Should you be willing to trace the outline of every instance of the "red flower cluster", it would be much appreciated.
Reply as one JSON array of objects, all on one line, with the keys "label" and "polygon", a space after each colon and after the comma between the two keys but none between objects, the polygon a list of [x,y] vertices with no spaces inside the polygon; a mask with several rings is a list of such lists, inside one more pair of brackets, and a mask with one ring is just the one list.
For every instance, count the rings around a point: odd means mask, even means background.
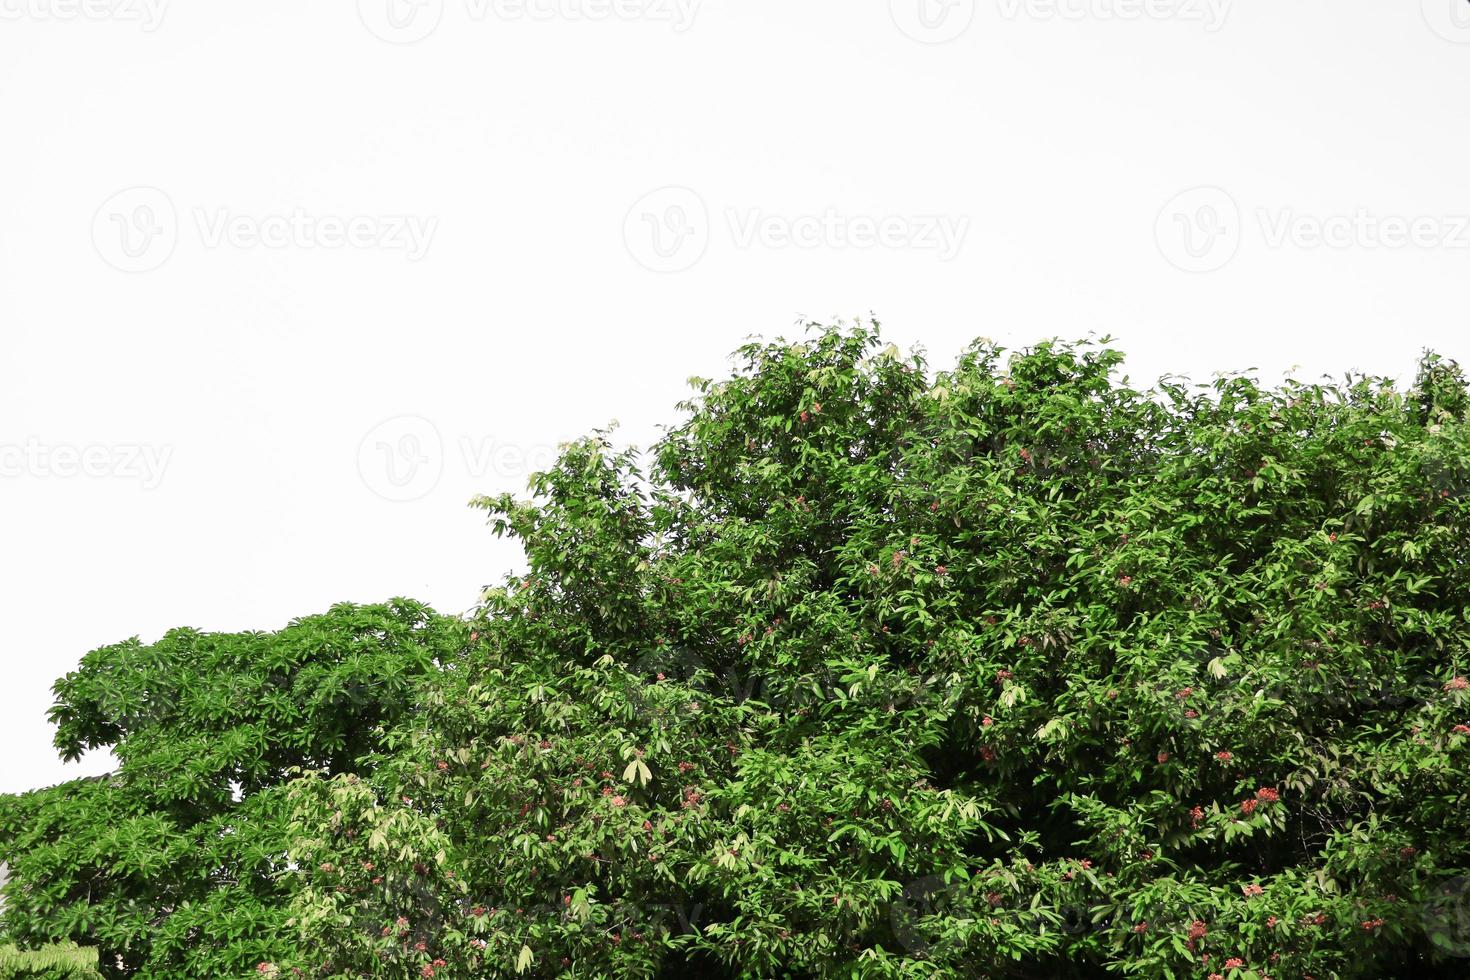
[{"label": "red flower cluster", "polygon": [[1225,961],[1224,966],[1225,969],[1236,969],[1244,967],[1244,962],[1241,958],[1235,957],[1231,957]]},{"label": "red flower cluster", "polygon": [[1453,678],[1443,686],[1446,691],[1455,691],[1464,690],[1470,687],[1470,680],[1462,676],[1458,676]]},{"label": "red flower cluster", "polygon": [[1203,820],[1204,814],[1203,808],[1197,805],[1191,808],[1190,813],[1192,828],[1197,828],[1200,822]]},{"label": "red flower cluster", "polygon": [[1273,803],[1279,801],[1279,794],[1276,789],[1267,787],[1258,789],[1256,793],[1256,799],[1263,803]]},{"label": "red flower cluster", "polygon": [[1241,810],[1244,815],[1250,815],[1255,811],[1258,805],[1258,801],[1252,798],[1248,798],[1241,803]]},{"label": "red flower cluster", "polygon": [[1225,762],[1230,762],[1233,758],[1233,754],[1228,751],[1222,750],[1215,753],[1215,757],[1218,761]]}]

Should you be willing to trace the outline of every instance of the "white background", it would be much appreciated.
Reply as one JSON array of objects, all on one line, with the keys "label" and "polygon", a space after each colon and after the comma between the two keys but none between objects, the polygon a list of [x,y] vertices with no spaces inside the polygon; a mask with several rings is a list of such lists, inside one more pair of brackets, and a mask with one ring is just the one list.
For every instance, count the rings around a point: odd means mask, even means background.
[{"label": "white background", "polygon": [[[1368,371],[1407,378],[1424,346],[1470,361],[1464,294],[1470,279],[1470,121],[1470,1],[1447,0],[637,0],[391,1],[0,0],[0,603],[4,613],[0,791],[20,790],[107,768],[106,756],[66,768],[55,760],[45,719],[50,683],[93,647],[182,625],[214,630],[269,629],[338,601],[410,595],[457,613],[519,561],[464,504],[474,492],[517,491],[557,443],[618,419],[622,438],[644,443],[670,420],[690,374],[715,374],[747,334],[788,332],[797,319],[878,315],[895,342],[923,344],[940,365],[976,335],[1020,346],[1048,335],[1116,334],[1139,385],[1163,373]],[[936,239],[935,218],[963,236]]]}]

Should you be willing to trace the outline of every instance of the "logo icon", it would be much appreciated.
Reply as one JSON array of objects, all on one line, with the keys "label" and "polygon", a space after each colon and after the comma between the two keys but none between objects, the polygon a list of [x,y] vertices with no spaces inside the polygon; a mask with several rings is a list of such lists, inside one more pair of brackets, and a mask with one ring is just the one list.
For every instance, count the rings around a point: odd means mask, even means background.
[{"label": "logo icon", "polygon": [[428,420],[418,416],[400,416],[383,422],[368,433],[361,442],[358,452],[359,473],[365,485],[381,497],[392,502],[405,502],[421,499],[437,486],[444,468],[444,445],[438,429]]},{"label": "logo icon", "polygon": [[1436,884],[1422,910],[1421,922],[1430,941],[1435,947],[1453,957],[1470,959],[1470,878],[1458,877]]},{"label": "logo icon", "polygon": [[678,272],[690,268],[700,260],[708,247],[710,236],[710,221],[705,201],[695,192],[687,188],[670,186],[656,190],[644,196],[629,210],[624,223],[624,239],[630,254],[644,267],[655,272]]},{"label": "logo icon", "polygon": [[959,882],[946,882],[942,876],[933,875],[909,882],[894,900],[889,910],[890,924],[896,939],[909,952],[933,961],[942,959],[944,948],[950,940],[944,936],[942,921],[963,911],[963,885]]},{"label": "logo icon", "polygon": [[895,25],[909,38],[924,44],[940,44],[957,38],[970,27],[976,12],[976,0],[889,0],[890,12]]},{"label": "logo icon", "polygon": [[1461,44],[1470,43],[1470,0],[1422,0],[1422,8],[1425,19],[1433,31],[1446,40]]},{"label": "logo icon", "polygon": [[1238,250],[1243,235],[1239,207],[1231,195],[1219,187],[1199,187],[1179,194],[1163,207],[1157,218],[1155,232],[1157,244],[1164,257],[1177,268],[1187,272],[1199,273],[1216,271],[1229,263]]},{"label": "logo icon", "polygon": [[444,14],[444,0],[358,0],[357,5],[360,19],[370,32],[383,41],[395,44],[410,44],[423,40],[436,30]]},{"label": "logo icon", "polygon": [[177,215],[172,201],[166,193],[154,187],[138,186],[118,192],[101,205],[93,217],[92,234],[94,245],[102,259],[120,271],[132,273],[151,271],[164,264],[173,253],[179,237]]}]

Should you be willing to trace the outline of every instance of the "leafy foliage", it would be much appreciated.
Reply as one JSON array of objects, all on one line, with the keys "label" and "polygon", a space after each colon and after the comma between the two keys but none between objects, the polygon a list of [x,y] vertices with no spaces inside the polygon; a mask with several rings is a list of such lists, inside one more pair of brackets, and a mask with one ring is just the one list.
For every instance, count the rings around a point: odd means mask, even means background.
[{"label": "leafy foliage", "polygon": [[0,946],[0,978],[7,980],[99,980],[97,951],[68,945],[47,947],[39,950],[22,952],[11,946]]},{"label": "leafy foliage", "polygon": [[404,716],[419,682],[462,645],[462,625],[408,601],[369,607],[339,606],[273,634],[207,634],[177,629],[152,646],[133,641],[91,652],[78,670],[56,684],[57,748],[68,757],[89,748],[110,747],[121,765],[117,773],[0,800],[0,854],[11,867],[0,924],[8,938],[30,946],[70,938],[101,948],[104,965],[120,957],[124,973],[166,977],[238,976],[264,959],[291,954],[298,948],[286,923],[290,879],[285,877],[289,810],[284,785],[302,766],[334,773],[357,771],[380,744],[383,730]]},{"label": "leafy foliage", "polygon": [[[294,739],[292,751],[257,768],[237,763],[242,802],[213,801],[260,833],[251,894],[279,899],[258,922],[231,920],[230,900],[209,908],[255,945],[210,976],[259,960],[258,973],[328,977],[1012,976],[1275,977],[1462,976],[1470,950],[1470,824],[1465,814],[1470,723],[1470,396],[1455,364],[1429,356],[1412,391],[1372,377],[1264,387],[1246,375],[1133,391],[1105,345],[1049,343],[1013,355],[980,341],[940,373],[862,325],[742,348],[730,378],[698,380],[684,416],[647,454],[616,447],[605,432],[571,444],[525,498],[478,499],[496,531],[522,542],[530,570],[486,591],[471,623],[442,624],[420,609],[421,651],[442,650],[404,678],[405,710],[382,709],[363,744],[321,712],[312,725],[272,712],[248,747]],[[146,733],[113,781],[7,803],[0,848],[33,887],[79,860],[55,835],[72,813],[108,812],[110,822],[157,820],[157,802],[135,787],[182,779],[148,760],[189,739],[193,709]],[[136,648],[94,653],[85,683],[63,681],[57,715],[63,751],[105,742],[120,712],[90,707]],[[7,909],[4,928],[21,940],[101,936],[63,917],[112,909],[134,884],[108,876],[94,894]],[[198,882],[189,898],[195,912],[234,884]],[[195,860],[199,834],[183,838],[160,869]],[[165,932],[184,906],[150,897]],[[209,734],[173,763],[219,743]]]}]

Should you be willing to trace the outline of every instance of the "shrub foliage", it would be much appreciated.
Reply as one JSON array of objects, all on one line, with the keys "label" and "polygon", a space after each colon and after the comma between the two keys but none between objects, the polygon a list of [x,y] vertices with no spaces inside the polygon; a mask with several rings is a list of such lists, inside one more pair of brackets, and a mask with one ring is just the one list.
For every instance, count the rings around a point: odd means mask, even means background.
[{"label": "shrub foliage", "polygon": [[495,532],[520,540],[528,569],[489,589],[465,621],[415,606],[342,607],[269,636],[174,635],[97,651],[57,686],[58,747],[114,746],[116,775],[0,801],[0,854],[13,868],[0,935],[23,944],[75,938],[123,958],[119,976],[716,977],[1298,977],[1461,976],[1470,965],[1470,681],[1470,395],[1456,365],[1429,355],[1410,391],[1374,377],[1266,386],[1246,375],[1131,389],[1117,352],[1099,344],[1046,343],[1013,355],[980,341],[938,373],[862,324],[741,349],[730,377],[695,381],[681,419],[646,453],[615,446],[606,431],[569,445],[524,498],[480,498]]}]

